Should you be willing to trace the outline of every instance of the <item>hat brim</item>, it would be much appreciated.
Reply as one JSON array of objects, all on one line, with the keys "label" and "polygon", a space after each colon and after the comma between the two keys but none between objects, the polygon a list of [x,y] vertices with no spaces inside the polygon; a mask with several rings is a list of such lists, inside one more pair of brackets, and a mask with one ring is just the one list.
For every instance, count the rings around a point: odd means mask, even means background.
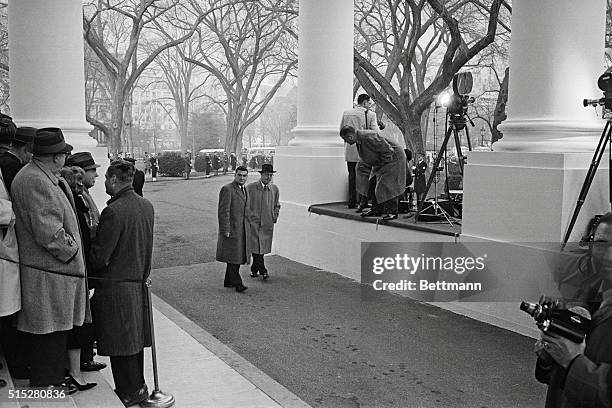
[{"label": "hat brim", "polygon": [[33,145],[32,152],[35,155],[40,155],[55,154],[64,153],[69,154],[73,150],[73,146],[67,143],[65,143],[63,147],[58,148],[55,146],[47,146]]},{"label": "hat brim", "polygon": [[98,164],[94,164],[92,165],[91,165],[83,167],[83,170],[87,171],[88,170],[96,170],[94,169],[98,168],[102,166]]},{"label": "hat brim", "polygon": [[268,173],[272,174],[270,173],[276,173],[276,171],[260,171],[262,170],[258,171],[260,174]]}]

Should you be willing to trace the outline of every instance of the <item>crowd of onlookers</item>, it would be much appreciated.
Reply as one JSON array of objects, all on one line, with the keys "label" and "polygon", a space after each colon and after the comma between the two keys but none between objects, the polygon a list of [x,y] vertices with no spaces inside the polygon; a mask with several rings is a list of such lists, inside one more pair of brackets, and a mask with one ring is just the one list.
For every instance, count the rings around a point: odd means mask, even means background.
[{"label": "crowd of onlookers", "polygon": [[107,366],[94,360],[94,342],[99,355],[109,355],[117,394],[127,407],[149,398],[143,375],[143,348],[150,345],[149,318],[145,282],[150,271],[153,230],[153,206],[141,196],[144,173],[135,168],[135,160],[129,157],[112,161],[105,175],[105,191],[111,197],[101,214],[88,190],[96,183],[98,165],[89,152],[72,152],[73,148],[65,140],[61,129],[17,127],[8,115],[0,116],[0,341],[11,376],[28,380],[31,387],[47,387],[71,393],[90,389],[97,385],[86,381],[82,371],[97,371]]}]

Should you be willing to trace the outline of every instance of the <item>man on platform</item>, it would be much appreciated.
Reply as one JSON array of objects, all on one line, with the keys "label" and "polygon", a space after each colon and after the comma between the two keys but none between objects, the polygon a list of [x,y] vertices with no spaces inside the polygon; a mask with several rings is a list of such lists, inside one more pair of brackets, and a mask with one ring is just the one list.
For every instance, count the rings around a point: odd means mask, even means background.
[{"label": "man on platform", "polygon": [[279,215],[280,206],[279,201],[279,190],[277,186],[271,183],[274,172],[272,164],[263,164],[260,173],[260,180],[249,184],[246,188],[248,199],[250,222],[249,245],[253,259],[251,267],[251,277],[257,277],[258,273],[262,276],[264,280],[268,279],[269,275],[264,263],[264,255],[271,252],[274,227]]},{"label": "man on platform", "polygon": [[405,192],[406,172],[406,157],[402,147],[378,134],[378,132],[369,130],[356,130],[351,126],[346,126],[341,129],[340,134],[344,141],[349,144],[356,144],[359,152],[360,161],[372,167],[372,173],[376,178],[375,193],[377,201],[382,204],[385,214],[382,220],[392,220],[398,218],[398,199]]},{"label": "man on platform", "polygon": [[[363,162],[359,163],[359,154],[357,150],[357,146],[345,143],[345,161],[347,162],[349,189],[349,195],[348,208],[355,208],[359,202],[359,213],[367,205],[368,185],[368,181],[370,176],[371,168]],[[343,112],[340,129],[346,126],[351,126],[357,130],[370,129],[378,131],[379,129],[375,112],[369,110],[371,103],[371,98],[366,94],[359,94],[357,101],[357,105],[352,109]]]},{"label": "man on platform", "polygon": [[105,190],[111,197],[101,215],[96,237],[90,251],[93,275],[104,279],[97,282],[93,305],[96,322],[96,329],[98,341],[98,354],[110,356],[110,361],[117,394],[121,399],[125,406],[135,405],[148,398],[148,390],[144,379],[143,362],[143,348],[151,345],[151,334],[149,322],[149,308],[145,283],[150,275],[153,243],[154,209],[150,202],[135,193],[132,185],[135,166],[125,160],[118,160],[110,164],[105,176]]},{"label": "man on platform", "polygon": [[236,292],[244,292],[247,288],[243,283],[239,273],[240,264],[249,264],[249,255],[247,235],[249,228],[248,205],[248,193],[244,187],[248,176],[248,171],[246,167],[240,166],[236,168],[234,181],[222,187],[219,194],[218,211],[219,230],[216,255],[216,260],[227,263],[224,282],[224,287],[235,287]]},{"label": "man on platform", "polygon": [[85,268],[80,234],[71,191],[64,179],[59,176],[72,147],[65,142],[62,132],[59,128],[44,128],[37,130],[32,147],[33,158],[15,177],[11,190],[16,218],[16,229],[19,249],[22,297],[22,308],[18,318],[18,330],[31,334],[31,356],[30,385],[38,387],[63,384],[66,359],[68,331],[90,320]]}]

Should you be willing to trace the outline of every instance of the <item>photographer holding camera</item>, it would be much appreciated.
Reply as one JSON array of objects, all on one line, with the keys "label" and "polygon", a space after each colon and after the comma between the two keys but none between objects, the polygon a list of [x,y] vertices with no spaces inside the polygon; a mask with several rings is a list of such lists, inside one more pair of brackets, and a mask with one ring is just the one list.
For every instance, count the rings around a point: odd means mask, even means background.
[{"label": "photographer holding camera", "polygon": [[[612,213],[607,213],[600,220],[589,246],[589,268],[596,278],[595,283],[581,289],[584,294],[591,294],[595,292],[603,299],[594,313],[585,341],[578,343],[547,330],[542,333],[542,337],[535,345],[535,352],[538,357],[536,368],[536,380],[549,385],[545,407],[550,408],[587,407],[612,407],[612,230]],[[593,301],[593,295],[583,296],[582,301]]]}]

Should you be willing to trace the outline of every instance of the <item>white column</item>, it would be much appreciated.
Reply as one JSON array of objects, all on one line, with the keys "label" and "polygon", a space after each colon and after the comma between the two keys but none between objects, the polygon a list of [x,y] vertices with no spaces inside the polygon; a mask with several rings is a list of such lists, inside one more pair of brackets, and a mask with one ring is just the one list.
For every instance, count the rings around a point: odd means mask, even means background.
[{"label": "white column", "polygon": [[[504,139],[494,144],[494,152],[470,152],[465,173],[462,236],[513,242],[560,242],[564,236],[604,124],[593,108],[584,108],[581,101],[585,98],[599,98],[603,96],[597,85],[597,80],[604,70],[603,64],[606,8],[606,0],[575,1],[571,0],[515,0],[513,4],[509,88],[508,119],[501,127]],[[579,240],[588,220],[595,214],[608,211],[607,160],[603,160],[573,230],[570,241]]]},{"label": "white column", "polygon": [[[96,148],[97,142],[87,134],[92,128],[85,118],[84,45],[82,19],[82,2],[78,0],[20,0],[9,2],[8,8],[9,28],[10,99],[11,115],[18,126],[47,127],[57,127],[61,128],[68,143],[72,144],[76,151],[91,151],[97,163],[107,164],[105,149]],[[97,202],[102,204],[107,197],[104,193],[103,182],[99,182],[93,192]]]},{"label": "white column", "polygon": [[353,0],[306,0],[299,3],[299,33],[298,100],[297,127],[292,131],[296,136],[289,145],[342,146],[342,141],[337,133],[342,111],[352,107],[353,66],[353,23],[354,9]]},{"label": "white column", "polygon": [[604,70],[603,62],[606,12],[606,0],[577,1],[573,0],[515,0],[513,4],[511,37],[508,118],[500,128],[504,135],[502,140],[494,145],[495,151],[568,152],[593,151],[603,127],[602,121],[591,108],[584,108],[582,102],[584,98],[601,98],[603,93],[597,88],[597,80]]},{"label": "white column", "polygon": [[322,235],[334,235],[332,224],[327,226],[328,230],[322,230],[307,210],[311,204],[344,201],[348,198],[348,173],[344,155],[343,143],[339,135],[339,128],[342,112],[352,107],[353,59],[353,39],[354,9],[353,0],[301,0],[299,6],[299,32],[298,111],[297,126],[293,131],[295,137],[287,147],[277,147],[274,160],[276,170],[275,181],[279,187],[282,208],[280,217],[275,230],[274,251],[283,256],[312,265],[316,265],[338,255],[330,246],[321,252]]}]

